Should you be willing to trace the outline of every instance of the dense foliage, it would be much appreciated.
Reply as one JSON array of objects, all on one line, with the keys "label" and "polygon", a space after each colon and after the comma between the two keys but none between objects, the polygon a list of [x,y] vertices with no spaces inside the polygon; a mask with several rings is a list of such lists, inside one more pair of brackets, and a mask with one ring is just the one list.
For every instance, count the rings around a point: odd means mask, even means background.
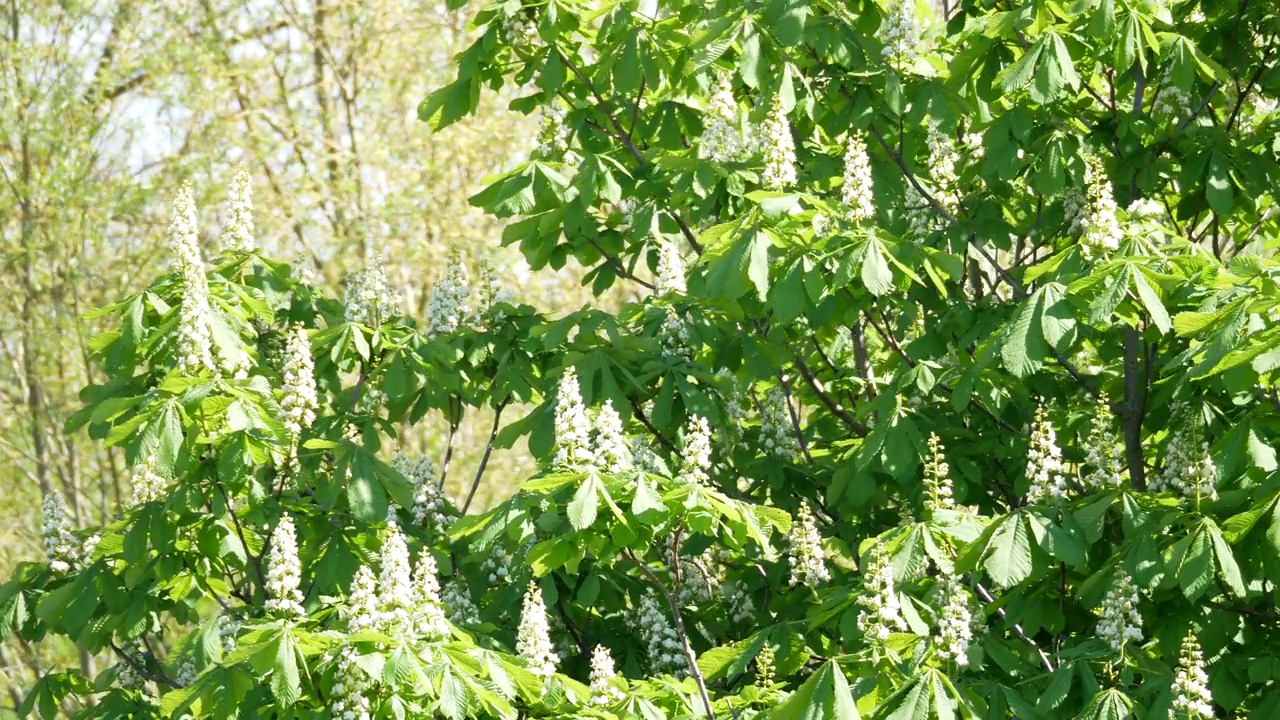
[{"label": "dense foliage", "polygon": [[[473,281],[458,258],[431,291],[422,320],[404,315],[375,255],[339,301],[315,290],[290,268],[234,242],[208,269],[196,245],[192,196],[179,192],[170,233],[176,269],[107,310],[121,323],[92,346],[110,380],[88,388],[72,427],[125,449],[134,467],[134,500],[96,540],[68,528],[55,495],[46,500],[48,563],[25,565],[3,591],[6,624],[30,640],[58,632],[120,660],[99,678],[51,672],[27,699],[44,716],[68,693],[99,698],[81,716],[313,717],[518,716],[851,718],[1272,716],[1279,702],[1274,574],[1280,563],[1274,372],[1280,366],[1274,190],[1279,179],[1275,8],[1260,2],[958,4],[940,18],[922,4],[567,2],[510,1],[480,11],[478,40],[458,57],[458,78],[423,101],[419,115],[436,128],[463,120],[486,88],[515,87],[515,108],[543,118],[535,155],[475,195],[535,267],[580,260],[596,293],[626,283],[644,296],[615,313],[589,307],[556,318],[506,301],[497,272]],[[526,439],[541,468],[510,500],[480,515],[437,491],[449,460],[389,456],[420,419],[482,405],[495,409],[492,447]],[[523,402],[537,408],[513,422],[501,410]]]}]

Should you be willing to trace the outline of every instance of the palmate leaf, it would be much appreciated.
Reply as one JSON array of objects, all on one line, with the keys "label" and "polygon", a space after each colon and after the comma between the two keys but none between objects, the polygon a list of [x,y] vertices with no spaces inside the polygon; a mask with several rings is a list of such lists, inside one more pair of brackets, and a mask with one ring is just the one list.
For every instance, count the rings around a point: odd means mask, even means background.
[{"label": "palmate leaf", "polygon": [[835,661],[830,660],[813,673],[787,701],[779,705],[765,716],[769,720],[861,720],[847,681],[843,672]]},{"label": "palmate leaf", "polygon": [[999,587],[1005,589],[1015,586],[1031,574],[1033,567],[1031,536],[1024,513],[1020,511],[1008,515],[997,523],[986,548],[983,567],[994,583]]}]

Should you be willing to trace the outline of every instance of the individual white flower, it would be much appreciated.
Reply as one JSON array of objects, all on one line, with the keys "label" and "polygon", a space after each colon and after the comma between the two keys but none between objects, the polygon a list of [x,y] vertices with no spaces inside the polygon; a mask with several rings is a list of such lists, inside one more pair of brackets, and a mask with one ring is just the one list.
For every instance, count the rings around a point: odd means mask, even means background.
[{"label": "individual white flower", "polygon": [[479,624],[479,611],[471,597],[467,584],[456,577],[450,579],[444,586],[441,597],[441,603],[448,613],[448,620],[455,625],[463,626]]},{"label": "individual white flower", "polygon": [[290,435],[296,438],[314,422],[319,404],[315,379],[311,345],[305,328],[300,323],[294,323],[287,332],[281,366],[283,383],[280,404],[283,424]]},{"label": "individual white flower", "polygon": [[399,472],[414,485],[414,503],[411,513],[413,524],[440,534],[447,531],[452,522],[443,494],[439,489],[437,473],[434,464],[430,458],[425,456],[413,459],[402,453],[398,453],[392,463],[392,468]]},{"label": "individual white flower", "polygon": [[602,645],[597,645],[591,657],[589,684],[591,695],[590,704],[600,706],[605,706],[614,704],[623,700],[624,696],[616,682],[617,676],[613,659],[608,649]]},{"label": "individual white flower", "polygon": [[149,457],[133,468],[130,483],[132,490],[130,505],[135,506],[155,501],[165,497],[169,481],[155,471],[155,457]]},{"label": "individual white flower", "polygon": [[789,537],[787,554],[790,567],[789,585],[794,586],[799,585],[814,587],[829,580],[830,573],[825,564],[825,554],[821,544],[821,534],[806,500],[802,502],[793,523]]},{"label": "individual white flower", "polygon": [[739,105],[733,94],[731,79],[728,73],[717,73],[704,119],[704,127],[700,141],[700,157],[716,163],[741,162],[750,152],[750,143],[743,131]]},{"label": "individual white flower", "polygon": [[857,600],[862,609],[857,619],[857,625],[867,638],[875,642],[883,642],[893,631],[903,631],[907,629],[901,614],[900,602],[895,585],[891,560],[883,551],[880,545],[876,543],[871,550],[863,576],[864,583],[863,592]]},{"label": "individual white flower", "polygon": [[429,549],[424,549],[421,554],[413,576],[414,601],[414,626],[417,633],[428,638],[437,640],[447,638],[451,633],[442,602],[440,585],[437,576],[437,565]]},{"label": "individual white flower", "polygon": [[1138,610],[1139,594],[1130,577],[1123,569],[1118,569],[1114,583],[1108,590],[1104,598],[1097,633],[1117,654],[1122,654],[1124,646],[1129,642],[1139,642],[1143,639],[1142,626],[1142,618]]},{"label": "individual white flower", "polygon": [[761,140],[764,156],[764,167],[761,178],[763,187],[768,190],[780,191],[795,183],[797,178],[795,146],[790,123],[779,99],[775,99],[772,106],[761,127]]},{"label": "individual white flower", "polygon": [[360,565],[356,572],[347,601],[346,617],[349,631],[353,633],[376,629],[379,623],[377,581],[371,569],[366,565]]},{"label": "individual white flower", "polygon": [[430,338],[455,332],[465,324],[472,315],[470,279],[461,252],[455,251],[450,256],[445,275],[432,289],[428,300],[426,334]]},{"label": "individual white flower", "polygon": [[800,451],[799,443],[794,432],[788,407],[788,402],[784,389],[780,386],[773,386],[767,392],[761,405],[760,422],[760,437],[765,453],[783,461],[793,461]]},{"label": "individual white flower", "polygon": [[527,664],[530,671],[537,676],[544,679],[550,678],[555,673],[558,662],[550,637],[547,613],[540,588],[531,582],[525,594],[517,638],[517,653]]},{"label": "individual white flower", "polygon": [[659,328],[658,339],[662,349],[663,357],[673,361],[683,360],[688,362],[693,356],[692,337],[685,318],[676,312],[674,308],[667,306],[665,310],[663,323]]},{"label": "individual white flower", "polygon": [[388,511],[387,520],[388,534],[382,545],[380,555],[380,574],[378,580],[378,594],[380,617],[383,625],[389,627],[404,627],[415,604],[415,594],[411,571],[411,560],[405,537],[400,530],[395,514],[395,509],[393,505]]},{"label": "individual white flower", "polygon": [[287,616],[301,616],[306,614],[301,604],[303,599],[300,589],[301,568],[294,525],[290,515],[284,515],[271,535],[271,544],[265,580],[265,588],[267,596],[266,607],[268,611]]},{"label": "individual white flower", "polygon": [[595,460],[600,467],[607,472],[615,474],[624,472],[631,468],[631,454],[624,435],[621,418],[613,406],[611,400],[607,400],[596,415],[595,426]]},{"label": "individual white flower", "polygon": [[1093,421],[1087,441],[1086,466],[1090,469],[1082,478],[1082,483],[1087,491],[1099,491],[1123,486],[1126,476],[1123,459],[1123,446],[1115,427],[1115,418],[1110,408],[1107,395],[1103,392],[1099,397],[1093,415]]},{"label": "individual white flower", "polygon": [[372,681],[356,661],[356,650],[347,645],[340,650],[335,667],[335,680],[330,692],[332,699],[330,707],[330,716],[336,720],[372,720],[371,703],[366,694],[372,687]]},{"label": "individual white flower", "polygon": [[935,646],[938,654],[942,659],[953,662],[960,666],[968,665],[968,650],[973,638],[973,618],[971,610],[971,600],[967,592],[956,577],[948,574],[941,578],[939,590],[943,603],[938,619],[937,635]]},{"label": "individual white flower", "polygon": [[1216,487],[1217,469],[1209,450],[1209,444],[1203,440],[1200,428],[1193,423],[1188,422],[1178,426],[1173,433],[1166,450],[1166,461],[1163,471],[1152,479],[1148,486],[1149,491],[1157,492],[1169,490],[1177,492],[1188,498],[1204,498],[1217,501],[1218,497]]},{"label": "individual white flower", "polygon": [[689,419],[684,435],[679,480],[686,483],[705,484],[709,481],[709,470],[711,466],[711,431],[706,418],[694,414]]},{"label": "individual white flower", "polygon": [[375,327],[388,320],[399,312],[401,299],[391,286],[385,272],[382,257],[372,253],[366,259],[366,266],[364,270],[352,274],[348,277],[344,297],[345,319],[349,322]]},{"label": "individual white flower", "polygon": [[1061,457],[1061,451],[1056,442],[1056,433],[1041,402],[1037,407],[1027,456],[1026,475],[1029,481],[1027,496],[1028,502],[1035,503],[1063,497],[1066,490],[1065,478],[1063,473],[1064,467]]},{"label": "individual white flower", "polygon": [[684,646],[666,614],[652,594],[646,594],[641,600],[635,617],[639,635],[645,646],[651,670],[655,675],[667,672],[682,678],[688,668],[688,661],[685,655]]},{"label": "individual white flower", "polygon": [[659,240],[657,244],[658,250],[658,260],[655,281],[654,293],[658,295],[664,295],[668,294],[681,295],[687,294],[687,289],[684,264],[677,247],[674,243],[666,240]]},{"label": "individual white flower", "polygon": [[554,429],[556,441],[556,452],[554,460],[555,465],[587,465],[593,463],[594,459],[590,444],[590,422],[586,414],[575,369],[568,366],[561,378],[558,388],[554,418]]},{"label": "individual white flower", "polygon": [[928,443],[929,456],[924,469],[924,504],[927,512],[932,513],[937,511],[954,509],[953,489],[949,471],[949,467],[944,455],[944,449],[936,433],[931,433]]},{"label": "individual white flower", "polygon": [[1118,249],[1122,233],[1117,216],[1117,206],[1114,200],[1112,186],[1101,161],[1095,156],[1088,156],[1086,160],[1086,190],[1085,201],[1081,216],[1083,232],[1080,244],[1088,257]]},{"label": "individual white flower", "polygon": [[861,224],[874,220],[875,212],[872,174],[867,148],[862,133],[854,131],[849,134],[844,161],[841,202],[845,217],[852,223]]},{"label": "individual white flower", "polygon": [[64,499],[61,493],[51,488],[44,496],[42,508],[42,538],[46,556],[51,569],[56,572],[65,572],[71,569],[78,561],[75,537],[71,531]]},{"label": "individual white flower", "polygon": [[1215,717],[1212,696],[1208,686],[1208,678],[1202,652],[1198,641],[1192,632],[1188,632],[1181,645],[1178,664],[1172,683],[1173,702],[1169,714],[1170,720],[1201,720]]},{"label": "individual white flower", "polygon": [[234,252],[248,252],[254,249],[254,227],[251,177],[246,169],[242,167],[234,172],[231,179],[227,207],[227,220],[221,239],[223,250]]},{"label": "individual white flower", "polygon": [[565,122],[568,114],[567,110],[557,104],[542,105],[539,128],[537,138],[538,144],[534,152],[536,158],[547,160],[563,159],[570,163],[569,153],[572,130]]},{"label": "individual white flower", "polygon": [[877,32],[877,37],[884,45],[882,52],[884,58],[897,66],[903,66],[914,61],[917,56],[917,47],[919,36],[919,25],[917,20],[914,0],[890,0],[889,10]]},{"label": "individual white flower", "polygon": [[182,287],[182,296],[179,309],[177,361],[179,372],[190,374],[205,370],[217,375],[218,369],[213,352],[212,324],[208,285],[199,246],[194,195],[189,183],[184,183],[175,197],[171,222],[169,226],[170,246],[176,256]]}]

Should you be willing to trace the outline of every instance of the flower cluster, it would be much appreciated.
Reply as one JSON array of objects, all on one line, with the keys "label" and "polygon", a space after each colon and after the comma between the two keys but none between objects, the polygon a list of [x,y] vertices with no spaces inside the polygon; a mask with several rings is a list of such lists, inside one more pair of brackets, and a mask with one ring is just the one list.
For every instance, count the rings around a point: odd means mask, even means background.
[{"label": "flower cluster", "polygon": [[781,386],[773,386],[767,392],[761,405],[760,419],[761,439],[766,454],[785,461],[793,461],[801,449],[793,429],[788,406],[788,400],[785,392]]},{"label": "flower cluster", "polygon": [[621,417],[613,407],[611,400],[606,400],[596,415],[595,424],[595,462],[604,471],[615,474],[621,473],[631,468],[631,454],[625,439]]},{"label": "flower cluster", "polygon": [[135,506],[159,500],[165,496],[168,485],[168,480],[155,471],[155,457],[149,457],[133,468],[130,483],[132,490],[130,505]]},{"label": "flower cluster", "polygon": [[860,224],[872,221],[875,216],[873,181],[867,147],[861,132],[851,132],[848,138],[846,152],[844,158],[844,168],[841,192],[841,202],[845,217],[851,222]]},{"label": "flower cluster", "polygon": [[377,580],[372,571],[367,565],[360,565],[353,580],[350,592],[347,599],[346,617],[348,628],[351,633],[356,633],[377,628],[380,618],[378,605]]},{"label": "flower cluster", "polygon": [[121,689],[141,691],[145,695],[150,694],[146,685],[146,678],[139,672],[138,667],[144,667],[146,658],[148,654],[144,643],[139,640],[125,645],[120,652],[123,657],[116,666],[116,682]]},{"label": "flower cluster", "polygon": [[554,418],[554,428],[556,443],[554,463],[558,465],[590,465],[594,459],[590,444],[590,422],[586,414],[575,369],[571,366],[565,370],[558,386]]},{"label": "flower cluster", "polygon": [[655,278],[654,293],[658,295],[686,295],[687,289],[684,264],[676,244],[666,240],[659,240],[657,244],[658,254],[658,259]]},{"label": "flower cluster", "polygon": [[688,663],[685,657],[683,644],[654,595],[646,595],[641,601],[636,615],[639,633],[644,644],[652,672],[657,674],[667,671],[680,678],[687,671]]},{"label": "flower cluster", "polygon": [[361,324],[371,327],[377,327],[395,315],[400,310],[400,299],[397,293],[393,290],[385,272],[382,259],[378,255],[370,254],[366,259],[366,268],[362,271],[354,273],[348,277],[344,298],[345,312],[345,319],[349,322]]},{"label": "flower cluster", "polygon": [[665,307],[663,323],[659,328],[658,339],[662,349],[663,357],[672,361],[681,360],[690,361],[693,356],[692,337],[685,319],[676,312],[674,308]]},{"label": "flower cluster", "polygon": [[719,73],[716,77],[706,114],[700,144],[700,157],[718,163],[740,162],[750,153],[750,142],[742,130],[740,109],[733,93],[730,77],[727,73]]},{"label": "flower cluster", "polygon": [[1109,588],[1104,598],[1097,633],[1117,654],[1121,654],[1127,642],[1139,642],[1143,639],[1142,628],[1142,618],[1138,610],[1139,594],[1130,577],[1123,569],[1118,569],[1113,587]]},{"label": "flower cluster", "polygon": [[414,629],[418,635],[434,640],[446,639],[451,632],[442,600],[435,559],[428,549],[424,549],[415,568],[413,578],[413,607],[412,620]]},{"label": "flower cluster", "polygon": [[800,585],[814,587],[830,579],[830,573],[825,564],[825,554],[821,544],[821,535],[807,502],[802,502],[793,523],[789,539],[787,555],[790,568],[789,584],[793,586]]},{"label": "flower cluster", "polygon": [[414,504],[411,512],[414,525],[440,533],[446,532],[452,520],[443,495],[439,488],[435,466],[429,457],[412,458],[399,452],[392,462],[392,467],[414,484]]},{"label": "flower cluster", "polygon": [[1166,71],[1151,106],[1151,114],[1155,117],[1161,118],[1171,121],[1176,121],[1191,115],[1192,101],[1190,93],[1174,84],[1170,75]]},{"label": "flower cluster", "polygon": [[1097,491],[1120,487],[1124,484],[1126,473],[1122,459],[1123,447],[1115,429],[1114,416],[1110,409],[1107,395],[1103,392],[1098,398],[1089,435],[1087,440],[1086,465],[1090,470],[1082,477],[1082,483],[1087,491]]},{"label": "flower cluster", "polygon": [[1208,685],[1208,677],[1200,645],[1193,633],[1189,632],[1181,644],[1179,659],[1172,686],[1173,700],[1169,715],[1170,720],[1200,720],[1214,717],[1213,701]]},{"label": "flower cluster", "polygon": [[426,329],[427,337],[432,338],[457,331],[472,317],[470,280],[466,266],[460,252],[456,251],[451,253],[444,277],[432,289],[428,299]]},{"label": "flower cluster", "polygon": [[532,673],[544,679],[549,678],[555,674],[558,661],[550,637],[547,613],[540,588],[531,582],[525,594],[517,638],[517,653],[527,664]]},{"label": "flower cluster", "polygon": [[501,546],[495,546],[489,555],[481,565],[481,570],[487,574],[488,583],[506,582],[510,581],[510,573],[511,557]]},{"label": "flower cluster", "polygon": [[448,613],[448,620],[453,624],[462,626],[479,624],[479,614],[478,609],[471,597],[467,584],[461,579],[453,577],[445,585],[441,594],[441,603]]},{"label": "flower cluster", "polygon": [[889,10],[877,32],[877,37],[884,45],[882,52],[884,58],[898,67],[914,61],[917,56],[917,49],[919,30],[914,0],[891,0]]},{"label": "flower cluster", "polygon": [[602,706],[612,705],[623,700],[624,696],[621,690],[617,685],[617,676],[613,659],[608,649],[602,645],[598,645],[592,653],[590,665],[589,685],[591,694],[590,704]]},{"label": "flower cluster", "polygon": [[47,560],[51,569],[55,572],[66,572],[85,563],[92,555],[98,541],[98,535],[91,536],[82,542],[78,542],[71,530],[66,507],[62,494],[53,488],[44,497],[42,508],[42,540]]},{"label": "flower cluster", "polygon": [[302,603],[303,598],[300,590],[301,568],[294,524],[290,516],[284,515],[271,535],[271,544],[267,567],[265,588],[267,596],[266,607],[268,611],[287,616],[299,616],[306,615]]},{"label": "flower cluster", "polygon": [[790,123],[779,99],[775,99],[773,104],[761,127],[761,140],[764,156],[764,167],[762,175],[762,186],[768,190],[780,191],[795,183],[797,178],[795,146]]},{"label": "flower cluster", "polygon": [[874,641],[885,641],[893,631],[906,631],[906,625],[901,614],[900,603],[894,581],[892,564],[890,558],[883,550],[878,543],[872,547],[863,576],[864,580],[863,594],[857,600],[862,609],[857,618],[857,625],[866,637]]},{"label": "flower cluster", "polygon": [[1162,472],[1151,480],[1148,489],[1154,492],[1175,491],[1189,498],[1206,498],[1212,500],[1219,499],[1216,487],[1217,469],[1209,450],[1209,444],[1203,439],[1199,427],[1189,423],[1178,427],[1174,432],[1168,444],[1166,461]]},{"label": "flower cluster", "polygon": [[330,706],[331,716],[337,720],[372,720],[371,705],[367,693],[372,687],[372,681],[356,661],[356,650],[349,646],[341,649],[335,664],[335,679],[331,692],[333,699]]},{"label": "flower cluster", "polygon": [[1034,503],[1063,497],[1066,490],[1063,462],[1061,458],[1061,451],[1056,441],[1056,434],[1042,403],[1037,406],[1027,458],[1026,473],[1029,483],[1027,494],[1028,502]]},{"label": "flower cluster", "polygon": [[503,17],[499,28],[501,37],[509,44],[516,47],[531,47],[540,43],[540,38],[534,21],[525,12],[521,7],[516,13]]},{"label": "flower cluster", "polygon": [[746,623],[753,622],[757,616],[755,604],[747,589],[741,583],[735,581],[722,583],[720,587],[720,594],[726,606],[730,620],[735,623]]},{"label": "flower cluster", "polygon": [[727,416],[735,424],[739,424],[748,417],[749,411],[746,405],[745,396],[734,374],[726,368],[720,368],[716,374],[716,387],[724,403]]},{"label": "flower cluster", "polygon": [[242,623],[233,616],[226,615],[222,615],[218,624],[218,632],[223,658],[232,652],[236,648],[238,636],[242,627]]},{"label": "flower cluster", "polygon": [[922,243],[933,233],[944,228],[946,223],[943,218],[913,184],[907,183],[904,194],[904,206],[906,210],[908,229],[907,234],[915,243]]},{"label": "flower cluster", "polygon": [[957,165],[960,158],[951,136],[945,134],[937,124],[929,124],[926,141],[929,150],[930,164],[930,174],[933,181],[942,191],[937,199],[950,210],[955,211],[956,205],[954,191],[958,182]]},{"label": "flower cluster", "polygon": [[767,687],[773,684],[775,679],[776,667],[776,658],[775,653],[771,645],[766,642],[761,648],[755,659],[756,667],[756,680],[755,684],[759,687]]},{"label": "flower cluster", "polygon": [[1083,207],[1080,214],[1080,223],[1083,234],[1081,240],[1082,248],[1087,255],[1117,250],[1122,233],[1117,216],[1117,206],[1113,197],[1112,185],[1100,160],[1094,156],[1089,156],[1086,161],[1086,190]]},{"label": "flower cluster", "polygon": [[556,104],[549,104],[542,107],[538,133],[537,138],[538,144],[534,152],[536,158],[547,160],[564,159],[567,163],[572,161],[569,154],[572,130],[566,123],[568,113],[566,109]]},{"label": "flower cluster", "polygon": [[681,467],[678,480],[685,483],[706,484],[709,480],[709,470],[711,466],[711,430],[705,417],[694,415],[689,418],[685,431],[681,457]]},{"label": "flower cluster", "polygon": [[943,659],[965,667],[968,663],[968,650],[973,638],[973,616],[970,608],[971,600],[965,588],[954,575],[948,574],[941,578],[939,591],[943,604],[938,618],[937,637],[935,645],[938,654]]},{"label": "flower cluster", "polygon": [[199,245],[194,196],[190,183],[184,183],[175,196],[171,221],[169,227],[170,245],[175,255],[182,285],[182,298],[179,310],[178,337],[178,370],[186,375],[205,370],[215,374],[219,371],[213,355],[212,318],[207,280]]},{"label": "flower cluster", "polygon": [[241,252],[250,252],[254,246],[253,239],[254,227],[251,177],[245,168],[238,168],[232,177],[229,190],[226,226],[220,239],[224,251]]},{"label": "flower cluster", "polygon": [[944,455],[944,449],[939,438],[936,434],[931,434],[928,443],[929,455],[924,468],[924,505],[927,512],[932,513],[937,511],[954,509],[953,489],[949,471],[949,467]]},{"label": "flower cluster", "polygon": [[283,423],[288,433],[295,439],[314,422],[319,405],[315,379],[311,346],[305,327],[296,323],[288,329],[282,360],[283,387],[280,403]]},{"label": "flower cluster", "polygon": [[387,521],[388,534],[382,545],[380,553],[380,572],[377,584],[379,626],[387,628],[406,628],[411,626],[412,616],[416,608],[416,595],[411,570],[411,558],[405,537],[399,528],[394,506],[388,510]]}]

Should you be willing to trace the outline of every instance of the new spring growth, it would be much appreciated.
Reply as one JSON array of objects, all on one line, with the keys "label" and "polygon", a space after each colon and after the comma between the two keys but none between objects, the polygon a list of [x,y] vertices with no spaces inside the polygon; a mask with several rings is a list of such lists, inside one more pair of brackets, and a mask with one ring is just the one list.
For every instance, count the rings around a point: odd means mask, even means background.
[{"label": "new spring growth", "polygon": [[821,535],[807,501],[802,501],[792,526],[787,552],[790,569],[789,583],[793,586],[800,586],[814,587],[830,579],[830,573],[825,564],[825,554],[821,544]]},{"label": "new spring growth", "polygon": [[857,619],[858,627],[868,639],[874,642],[881,642],[887,639],[893,631],[906,631],[906,626],[900,611],[900,603],[894,580],[891,560],[878,543],[871,548],[863,576],[864,586],[858,602],[862,609]]},{"label": "new spring growth", "polygon": [[1139,642],[1143,639],[1142,628],[1142,618],[1138,610],[1139,594],[1130,577],[1121,567],[1117,571],[1114,583],[1108,590],[1104,598],[1097,630],[1098,636],[1108,644],[1116,654],[1121,655],[1126,644],[1130,642]]},{"label": "new spring growth", "polygon": [[246,169],[241,166],[233,174],[230,183],[226,208],[227,220],[221,238],[221,244],[224,251],[235,252],[248,252],[254,249],[253,233],[254,227],[251,177]]},{"label": "new spring growth", "polygon": [[795,146],[790,123],[779,99],[775,99],[761,127],[761,141],[763,146],[764,164],[762,175],[762,185],[766,190],[781,191],[795,183],[797,178]]},{"label": "new spring growth", "polygon": [[1042,403],[1037,405],[1027,459],[1026,473],[1029,483],[1027,498],[1029,503],[1042,502],[1063,497],[1066,489],[1061,451],[1056,442],[1056,434]]},{"label": "new spring growth", "polygon": [[190,183],[184,183],[175,196],[171,221],[169,226],[170,246],[176,258],[182,286],[182,296],[179,312],[177,354],[178,370],[184,374],[195,374],[204,369],[214,375],[219,371],[213,353],[212,325],[208,286],[199,245],[194,195]]},{"label": "new spring growth", "polygon": [[617,685],[617,678],[614,661],[608,649],[602,645],[598,645],[594,650],[591,657],[589,683],[591,694],[590,704],[600,706],[606,706],[614,704],[623,700],[624,696],[621,690]]},{"label": "new spring growth", "polygon": [[1116,419],[1110,408],[1107,394],[1101,393],[1094,409],[1093,420],[1088,438],[1085,464],[1088,469],[1081,480],[1083,485],[1087,491],[1098,491],[1121,487],[1125,483],[1126,473],[1123,459],[1123,446],[1116,428]]},{"label": "new spring growth", "polygon": [[526,592],[517,637],[517,653],[526,663],[530,672],[545,680],[555,674],[558,661],[549,633],[547,613],[540,588],[531,582]]},{"label": "new spring growth", "polygon": [[271,544],[265,580],[265,588],[267,597],[266,610],[288,617],[298,617],[304,615],[305,611],[301,604],[303,598],[300,591],[301,569],[294,524],[290,516],[284,515],[271,535]]},{"label": "new spring growth", "polygon": [[939,510],[950,510],[955,508],[952,483],[949,473],[949,466],[945,459],[943,446],[937,435],[931,433],[928,442],[929,455],[924,468],[924,504],[926,512],[933,513]]},{"label": "new spring growth", "polygon": [[554,418],[554,429],[556,440],[554,465],[589,465],[595,460],[590,445],[590,436],[591,424],[586,414],[575,369],[570,367],[565,370],[558,386]]}]

